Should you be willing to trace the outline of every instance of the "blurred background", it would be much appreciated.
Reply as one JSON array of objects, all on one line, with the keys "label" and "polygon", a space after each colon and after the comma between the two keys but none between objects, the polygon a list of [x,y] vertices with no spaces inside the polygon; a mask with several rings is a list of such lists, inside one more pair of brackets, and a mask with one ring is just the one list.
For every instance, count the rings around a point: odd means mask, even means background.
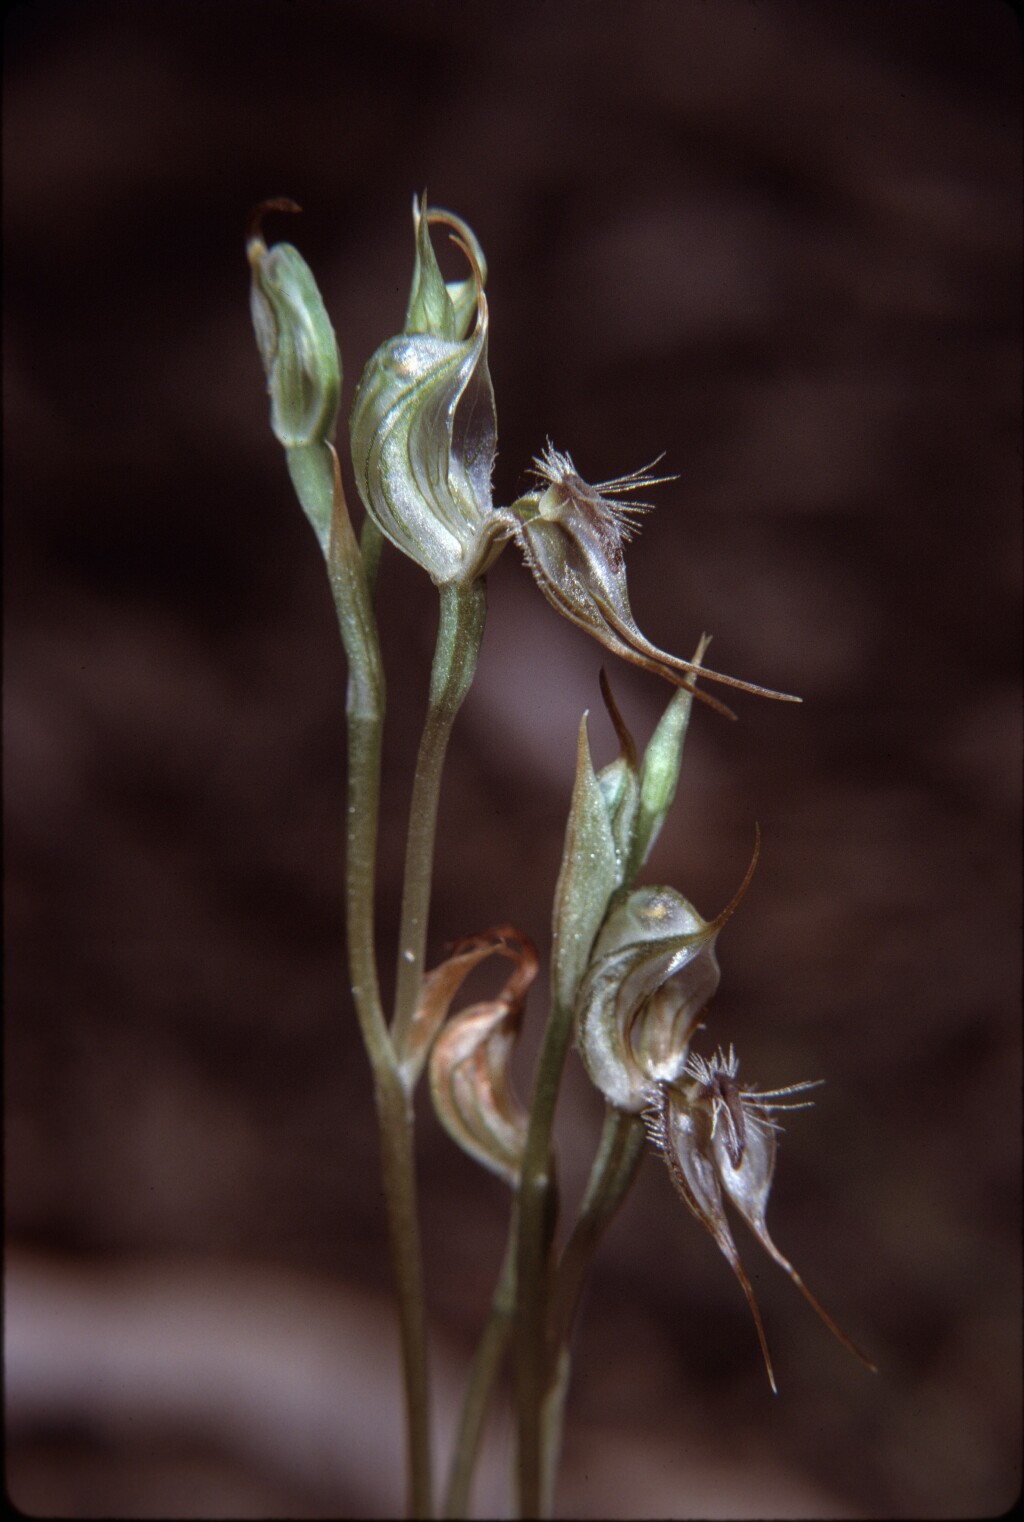
[{"label": "blurred background", "polygon": [[[547,437],[593,482],[633,470],[662,451],[672,473],[629,556],[632,608],[650,639],[682,655],[708,630],[716,668],[804,695],[801,709],[738,696],[739,723],[696,712],[677,804],[649,867],[712,916],[732,897],[761,825],[762,864],[718,948],[724,976],[704,1044],[735,1041],[747,1079],[765,1087],[824,1077],[815,1109],[790,1118],[769,1217],[777,1242],[881,1370],[872,1378],[836,1344],[751,1238],[737,1238],[761,1302],[782,1394],[772,1399],[740,1287],[653,1157],[603,1246],[578,1330],[559,1511],[580,1517],[943,1517],[999,1514],[1019,1492],[1021,1391],[1019,922],[1020,42],[1012,11],[997,2],[644,0],[620,3],[35,3],[9,7],[5,22],[5,431],[6,1395],[8,1497],[26,1513],[82,1517],[390,1515],[400,1504],[399,1396],[368,1072],[347,998],[341,899],[344,670],[320,553],[290,491],[249,324],[244,228],[256,201],[287,194],[306,211],[267,223],[268,238],[295,240],[316,272],[343,347],[347,402],[365,359],[402,321],[412,261],[411,195],[423,190],[470,221],[487,252],[499,437],[495,500],[510,502]],[[597,762],[615,754],[596,681],[604,652],[550,611],[511,549],[490,574],[490,616],[478,680],[457,726],[444,797],[430,948],[509,919],[546,948],[578,724],[587,707]],[[421,1096],[419,1158],[440,1432],[448,1431],[503,1248],[508,1191],[453,1150]],[[434,587],[392,553],[382,569],[380,607],[389,683],[379,917],[386,982],[394,940],[411,750],[418,735],[436,616]],[[558,1135],[569,1205],[589,1170],[602,1108],[573,1058]],[[656,678],[609,663],[621,710],[644,741],[669,694]],[[500,1420],[477,1497],[486,1515],[506,1506]],[[528,1011],[527,1049],[545,1010],[543,978]]]}]

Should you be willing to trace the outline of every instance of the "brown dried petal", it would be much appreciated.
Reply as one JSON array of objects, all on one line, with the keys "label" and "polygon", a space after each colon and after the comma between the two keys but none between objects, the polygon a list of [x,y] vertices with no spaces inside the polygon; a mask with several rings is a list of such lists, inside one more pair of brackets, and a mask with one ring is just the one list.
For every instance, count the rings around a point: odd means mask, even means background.
[{"label": "brown dried petal", "polygon": [[517,1183],[527,1131],[527,1116],[512,1090],[509,1072],[510,1057],[521,1026],[522,1005],[507,1005],[500,1000],[475,1005],[451,1019],[436,1040],[430,1055],[429,1080],[436,1113],[449,1134],[461,1148],[514,1187]]},{"label": "brown dried petal", "polygon": [[452,1001],[468,974],[487,957],[497,953],[514,960],[515,966],[498,999],[508,1004],[521,1002],[537,971],[536,952],[530,942],[511,926],[499,926],[485,933],[465,938],[458,942],[444,962],[425,974],[404,1047],[399,1054],[399,1064],[408,1088],[415,1084],[432,1043],[447,1015]]},{"label": "brown dried petal", "polygon": [[531,942],[506,926],[490,948],[512,958],[516,965],[497,999],[479,1003],[453,1017],[435,1039],[430,1055],[430,1087],[437,1115],[451,1136],[465,1151],[515,1187],[526,1137],[527,1117],[512,1088],[509,1068],[512,1051],[521,1027],[525,994],[537,971],[537,956]]}]

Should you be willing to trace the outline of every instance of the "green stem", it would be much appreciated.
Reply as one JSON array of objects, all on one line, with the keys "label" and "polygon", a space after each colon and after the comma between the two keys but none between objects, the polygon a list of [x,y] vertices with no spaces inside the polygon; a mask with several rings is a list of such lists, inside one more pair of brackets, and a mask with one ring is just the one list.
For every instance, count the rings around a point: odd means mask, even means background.
[{"label": "green stem", "polygon": [[557,1184],[552,1146],[552,1131],[559,1086],[572,1030],[572,1005],[556,1000],[549,1018],[537,1066],[520,1185],[516,1288],[516,1324],[517,1464],[519,1512],[521,1517],[538,1517],[544,1515],[543,1404],[553,1376],[547,1331],[551,1247],[557,1215]]},{"label": "green stem", "polygon": [[544,1517],[552,1516],[562,1440],[564,1414],[572,1364],[567,1343],[559,1349],[553,1363],[553,1371],[543,1398],[540,1415],[540,1449],[541,1471],[539,1514]]},{"label": "green stem", "polygon": [[393,1273],[398,1301],[406,1411],[407,1449],[407,1514],[413,1518],[433,1517],[433,1492],[430,1417],[429,1377],[420,1232],[418,1218],[412,1104],[396,1069],[375,1070],[375,1093],[381,1142],[383,1183],[388,1219]]},{"label": "green stem", "polygon": [[462,1410],[445,1499],[444,1516],[454,1522],[468,1515],[471,1484],[479,1454],[488,1406],[510,1341],[515,1307],[515,1273],[516,1213],[514,1208],[509,1240],[486,1324],[474,1356]]},{"label": "green stem", "polygon": [[417,1207],[411,1107],[400,1080],[396,1055],[383,1014],[375,950],[374,896],[385,685],[374,613],[362,559],[352,529],[333,452],[324,444],[288,450],[288,466],[300,501],[313,522],[329,521],[328,572],[348,667],[346,710],[348,754],[345,875],[347,949],[353,1001],[373,1073],[381,1151],[382,1176],[399,1312],[406,1411],[407,1455],[407,1504],[410,1515],[429,1518],[433,1512],[429,1394],[424,1297]]},{"label": "green stem", "polygon": [[547,1338],[551,1371],[540,1405],[539,1423],[540,1515],[551,1516],[561,1447],[565,1407],[570,1375],[570,1336],[586,1277],[601,1237],[618,1210],[634,1180],[643,1152],[645,1133],[641,1118],[608,1107],[600,1142],[576,1223],[559,1262],[550,1299]]},{"label": "green stem", "polygon": [[645,1132],[641,1117],[620,1111],[609,1105],[606,1111],[600,1142],[577,1220],[559,1262],[549,1321],[549,1338],[554,1346],[567,1345],[588,1271],[601,1238],[623,1202],[634,1180],[644,1152]]},{"label": "green stem", "polygon": [[438,807],[444,762],[454,720],[473,680],[486,614],[486,592],[482,579],[464,587],[449,585],[441,588],[439,625],[432,671],[428,710],[419,748],[410,807],[396,981],[395,1012],[392,1034],[396,1051],[401,1054],[407,1040],[423,977]]},{"label": "green stem", "polygon": [[[549,1182],[536,1168],[547,1113],[547,1154],[550,1158],[550,1128],[561,1070],[557,1056],[563,1033],[554,1016],[547,1029],[554,1034],[542,1049],[524,1164],[518,1263],[517,1328],[518,1343],[517,1378],[519,1508],[521,1517],[548,1516],[552,1505],[569,1375],[569,1340],[585,1279],[599,1241],[629,1191],[643,1154],[645,1134],[641,1118],[608,1107],[598,1150],[577,1221],[555,1272],[550,1268],[550,1245],[554,1224],[547,1225]],[[528,1171],[531,1178],[531,1195],[524,1193]],[[526,1198],[532,1200],[533,1211],[526,1210]],[[536,1150],[531,1159],[531,1139],[535,1140]]]}]

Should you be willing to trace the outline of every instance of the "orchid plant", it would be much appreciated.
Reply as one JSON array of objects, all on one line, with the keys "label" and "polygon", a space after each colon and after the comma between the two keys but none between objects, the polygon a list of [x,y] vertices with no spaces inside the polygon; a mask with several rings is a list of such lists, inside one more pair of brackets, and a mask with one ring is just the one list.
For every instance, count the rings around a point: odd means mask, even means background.
[{"label": "orchid plant", "polygon": [[[764,1216],[775,1167],[779,1111],[807,1106],[808,1081],[765,1092],[740,1083],[735,1050],[690,1051],[720,982],[715,943],[750,882],[758,851],[733,901],[710,921],[672,887],[637,882],[675,796],[693,701],[733,716],[699,681],[789,702],[797,698],[706,668],[704,638],[690,660],[665,653],[645,638],[631,614],[624,550],[648,504],[634,495],[673,478],[652,474],[659,462],[594,486],[584,481],[570,455],[547,444],[532,464],[536,487],[505,507],[492,500],[497,421],[488,362],[489,319],[484,253],[468,224],[422,199],[413,206],[416,257],[403,328],[372,355],[356,388],[349,424],[350,459],[365,514],[358,540],[346,501],[335,443],[343,375],[335,335],[312,273],[294,246],[264,243],[261,220],[270,212],[299,210],[290,200],[267,201],[253,213],[248,242],[253,320],[271,402],[271,424],[325,560],[347,662],[347,832],[345,860],[347,947],[354,1004],[372,1073],[400,1328],[405,1398],[408,1512],[421,1518],[436,1515],[425,1311],[414,1153],[414,1098],[424,1072],[435,1111],[454,1143],[508,1186],[512,1194],[506,1254],[469,1376],[457,1439],[440,1501],[443,1516],[466,1516],[486,1414],[506,1361],[513,1370],[516,1411],[514,1472],[520,1516],[548,1515],[552,1507],[575,1314],[596,1247],[633,1183],[648,1137],[664,1158],[677,1191],[729,1262],[750,1304],[772,1390],[777,1387],[760,1314],[725,1215],[726,1198],[844,1346],[873,1367],[819,1304],[768,1234]],[[675,689],[643,754],[621,718],[603,670],[600,687],[619,740],[618,758],[596,772],[583,716],[552,924],[551,997],[528,1103],[515,1093],[509,1066],[539,961],[530,940],[509,924],[466,936],[432,969],[425,965],[439,793],[453,723],[472,683],[486,618],[486,572],[508,543],[515,543],[547,602],[613,654],[667,680]],[[377,568],[386,544],[414,560],[439,587],[439,622],[425,722],[412,777],[393,1011],[386,1017],[380,990],[374,908],[385,682],[373,599]],[[553,1124],[564,1065],[574,1040],[587,1073],[605,1100],[605,1117],[587,1188],[560,1247]],[[510,966],[496,997],[452,1012],[466,976],[493,955]],[[444,228],[469,267],[463,280],[445,281],[432,240]]]}]

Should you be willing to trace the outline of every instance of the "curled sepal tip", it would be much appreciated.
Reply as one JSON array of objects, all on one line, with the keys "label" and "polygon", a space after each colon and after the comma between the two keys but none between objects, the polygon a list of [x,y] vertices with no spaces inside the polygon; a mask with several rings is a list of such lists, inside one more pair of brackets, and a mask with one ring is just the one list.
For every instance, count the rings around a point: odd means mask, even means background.
[{"label": "curled sepal tip", "polygon": [[724,1211],[723,1192],[770,1256],[782,1267],[832,1334],[874,1373],[877,1367],[842,1330],[807,1287],[799,1273],[773,1243],[764,1220],[776,1161],[778,1122],[773,1118],[777,1111],[807,1107],[811,1101],[791,1098],[819,1085],[808,1081],[765,1092],[737,1083],[738,1063],[732,1046],[727,1056],[721,1049],[709,1060],[691,1054],[678,1081],[651,1087],[644,1119],[650,1138],[663,1155],[677,1190],[698,1221],[709,1231],[740,1283],[753,1314],[771,1388],[778,1392],[760,1313],[752,1288],[739,1257]]},{"label": "curled sepal tip", "polygon": [[537,954],[531,942],[511,927],[500,928],[472,941],[485,945],[485,956],[495,951],[511,959],[516,965],[496,999],[477,1003],[449,1019],[434,1041],[430,1054],[429,1079],[434,1108],[443,1126],[462,1150],[514,1187],[518,1182],[527,1129],[527,1116],[512,1087],[509,1062],[521,1027],[526,992],[537,973]]},{"label": "curled sepal tip", "polygon": [[424,975],[418,1000],[407,1031],[397,1053],[400,1071],[407,1088],[411,1091],[421,1072],[431,1046],[447,1016],[453,999],[470,972],[485,959],[499,951],[506,954],[506,926],[484,934],[465,938],[456,944],[444,961]]},{"label": "curled sepal tip", "polygon": [[693,685],[697,676],[765,697],[798,703],[799,698],[720,673],[662,651],[647,640],[638,627],[629,604],[623,546],[636,528],[635,517],[651,505],[621,499],[626,494],[673,478],[651,476],[649,467],[595,486],[582,480],[571,457],[549,445],[533,465],[542,486],[518,499],[508,511],[515,524],[514,535],[541,590],[556,609],[620,657],[692,691],[702,701],[733,718],[731,710]]},{"label": "curled sepal tip", "polygon": [[[486,284],[487,266],[483,251],[473,231],[465,221],[449,211],[428,207],[425,191],[421,199],[413,198],[413,213],[416,237],[416,251],[413,280],[404,325],[404,333],[424,333],[455,341],[463,340],[469,331],[478,308],[478,291]],[[470,276],[460,281],[446,282],[441,274],[429,229],[435,225],[449,227],[454,243],[463,250],[470,265]]]}]

